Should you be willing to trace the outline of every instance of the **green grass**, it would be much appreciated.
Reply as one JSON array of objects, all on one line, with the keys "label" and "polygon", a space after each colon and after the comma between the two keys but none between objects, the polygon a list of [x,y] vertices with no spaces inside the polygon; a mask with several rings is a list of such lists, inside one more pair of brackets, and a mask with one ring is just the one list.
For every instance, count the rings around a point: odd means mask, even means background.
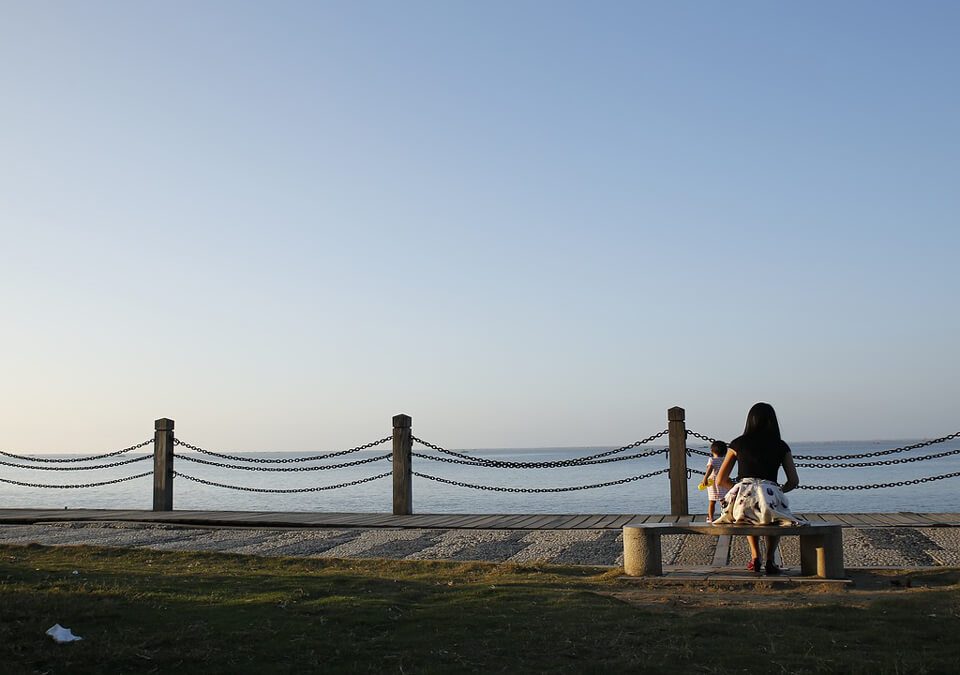
[{"label": "green grass", "polygon": [[[960,669],[960,575],[954,570],[897,576],[863,576],[855,590],[718,588],[695,584],[682,587],[638,583],[620,578],[618,572],[599,568],[430,562],[315,560],[78,547],[30,547],[0,546],[0,671],[7,673],[84,673],[201,672],[205,673],[422,672],[823,672],[954,673]],[[57,622],[85,638],[79,643],[56,645],[44,632]]]}]

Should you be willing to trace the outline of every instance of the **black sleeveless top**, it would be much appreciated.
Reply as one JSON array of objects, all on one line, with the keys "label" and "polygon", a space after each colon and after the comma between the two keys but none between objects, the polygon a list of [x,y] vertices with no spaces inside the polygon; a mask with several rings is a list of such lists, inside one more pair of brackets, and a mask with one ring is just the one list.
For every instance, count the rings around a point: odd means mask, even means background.
[{"label": "black sleeveless top", "polygon": [[745,478],[758,478],[777,482],[778,472],[784,457],[790,450],[789,446],[784,441],[765,435],[754,435],[741,436],[730,442],[729,446],[737,453],[738,473],[738,480]]}]

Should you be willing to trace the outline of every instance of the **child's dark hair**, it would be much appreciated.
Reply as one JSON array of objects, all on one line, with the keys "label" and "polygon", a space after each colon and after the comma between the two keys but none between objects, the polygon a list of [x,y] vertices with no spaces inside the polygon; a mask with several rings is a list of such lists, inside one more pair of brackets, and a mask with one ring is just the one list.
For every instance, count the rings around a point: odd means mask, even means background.
[{"label": "child's dark hair", "polygon": [[725,454],[727,450],[727,445],[724,441],[716,440],[711,443],[710,449],[712,453],[716,456],[720,456]]}]

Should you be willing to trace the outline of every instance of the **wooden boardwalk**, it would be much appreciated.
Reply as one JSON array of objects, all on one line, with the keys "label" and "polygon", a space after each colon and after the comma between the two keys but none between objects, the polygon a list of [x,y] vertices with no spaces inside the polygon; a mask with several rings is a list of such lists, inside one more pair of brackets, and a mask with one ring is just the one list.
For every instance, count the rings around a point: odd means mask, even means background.
[{"label": "wooden boardwalk", "polygon": [[[588,529],[620,530],[626,522],[705,522],[705,515],[675,516],[660,514],[417,514],[404,516],[376,513],[261,512],[257,511],[197,511],[181,510],[162,512],[138,510],[72,509],[0,509],[0,524],[28,524],[50,522],[110,521],[220,527],[364,528],[506,529],[527,530],[555,530]],[[960,527],[960,513],[901,513],[808,513],[799,515],[813,522],[835,522],[850,527]]]}]

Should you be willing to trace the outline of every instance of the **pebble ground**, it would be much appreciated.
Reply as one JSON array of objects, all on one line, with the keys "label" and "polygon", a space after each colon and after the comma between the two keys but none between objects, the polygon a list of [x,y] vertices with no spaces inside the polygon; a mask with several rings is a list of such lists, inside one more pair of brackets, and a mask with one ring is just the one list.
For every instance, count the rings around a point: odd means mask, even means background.
[{"label": "pebble ground", "polygon": [[[390,559],[513,562],[543,561],[560,564],[615,566],[622,564],[622,534],[616,530],[514,530],[314,528],[309,529],[251,528],[199,528],[152,524],[108,522],[64,522],[26,525],[0,525],[0,544],[89,545],[187,551],[215,551],[240,554],[326,558],[386,558]],[[846,567],[891,567],[902,568],[960,566],[960,528],[885,528],[844,528],[844,558]],[[670,565],[711,565],[717,539],[698,535],[666,535],[663,539],[663,563]],[[786,566],[799,566],[798,538],[784,537],[780,547]],[[731,546],[730,565],[746,565],[748,556],[745,538],[735,537]]]}]

